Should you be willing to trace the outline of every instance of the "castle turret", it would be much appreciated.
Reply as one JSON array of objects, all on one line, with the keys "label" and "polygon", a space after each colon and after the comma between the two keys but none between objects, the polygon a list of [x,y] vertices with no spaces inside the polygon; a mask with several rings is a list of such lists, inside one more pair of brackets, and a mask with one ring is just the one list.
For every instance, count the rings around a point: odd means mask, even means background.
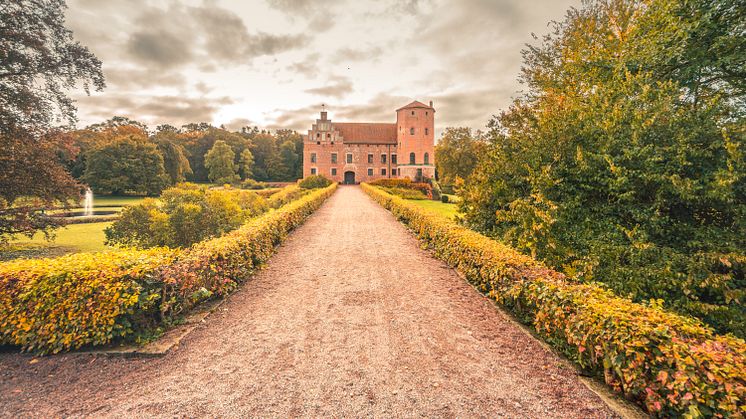
[{"label": "castle turret", "polygon": [[434,110],[431,100],[430,105],[415,101],[397,110],[397,149],[398,177],[411,179],[434,178],[435,174],[434,155]]}]

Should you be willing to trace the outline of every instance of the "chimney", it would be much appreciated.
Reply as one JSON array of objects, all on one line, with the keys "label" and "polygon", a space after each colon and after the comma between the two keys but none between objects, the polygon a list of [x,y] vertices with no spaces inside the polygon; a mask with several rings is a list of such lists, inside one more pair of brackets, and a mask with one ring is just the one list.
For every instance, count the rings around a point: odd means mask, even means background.
[{"label": "chimney", "polygon": [[432,109],[433,105],[433,101],[431,99],[429,102],[429,105]]},{"label": "chimney", "polygon": [[321,119],[322,121],[326,121],[327,119],[327,111],[321,111],[320,116],[321,114]]}]

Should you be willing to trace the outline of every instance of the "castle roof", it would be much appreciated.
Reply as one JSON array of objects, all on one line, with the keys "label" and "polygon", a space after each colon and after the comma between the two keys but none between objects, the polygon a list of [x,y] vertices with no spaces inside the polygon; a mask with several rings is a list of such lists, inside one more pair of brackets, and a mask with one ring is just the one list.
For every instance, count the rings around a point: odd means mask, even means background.
[{"label": "castle roof", "polygon": [[434,109],[433,107],[420,102],[416,100],[396,110],[397,112],[400,110],[404,109],[415,108]]},{"label": "castle roof", "polygon": [[341,133],[344,143],[371,144],[396,144],[397,140],[396,123],[333,123],[334,128]]}]

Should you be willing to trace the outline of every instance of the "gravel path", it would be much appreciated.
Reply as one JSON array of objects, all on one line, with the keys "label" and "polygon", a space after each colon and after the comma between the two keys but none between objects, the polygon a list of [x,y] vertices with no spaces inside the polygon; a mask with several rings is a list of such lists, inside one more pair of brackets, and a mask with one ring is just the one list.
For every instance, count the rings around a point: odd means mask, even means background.
[{"label": "gravel path", "polygon": [[505,318],[495,307],[440,262],[421,250],[415,238],[386,211],[373,202],[357,187],[343,187],[285,242],[267,266],[164,358],[127,359],[81,354],[37,358],[19,354],[0,354],[0,415],[9,417],[30,416],[117,416],[121,417],[182,416],[242,417],[251,416],[542,417],[613,417],[613,413],[559,359]]}]

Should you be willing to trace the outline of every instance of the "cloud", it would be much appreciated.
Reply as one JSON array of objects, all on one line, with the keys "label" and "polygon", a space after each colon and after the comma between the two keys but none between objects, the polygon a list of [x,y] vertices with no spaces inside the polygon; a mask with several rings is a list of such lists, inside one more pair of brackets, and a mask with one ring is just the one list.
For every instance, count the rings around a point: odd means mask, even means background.
[{"label": "cloud", "polygon": [[290,72],[303,75],[309,78],[313,78],[317,77],[319,71],[318,67],[320,62],[320,57],[321,57],[319,53],[308,54],[302,61],[295,62],[288,66],[287,68]]},{"label": "cloud", "polygon": [[163,71],[154,72],[143,68],[133,67],[110,66],[104,63],[104,73],[108,85],[115,86],[119,89],[137,90],[145,88],[158,87],[173,87],[180,88],[187,85],[187,80],[185,76],[179,72]]},{"label": "cloud", "polygon": [[345,4],[347,0],[325,0],[323,3],[315,0],[267,0],[267,4],[272,8],[282,12],[293,21],[302,20],[306,22],[307,28],[306,32],[310,31],[315,32],[323,32],[332,29],[336,24],[336,20],[337,14],[334,10],[345,10]]},{"label": "cloud", "polygon": [[169,33],[163,30],[148,30],[148,31],[134,33],[130,38],[127,44],[127,50],[135,60],[147,64],[153,64],[159,67],[171,67],[189,62],[193,56],[189,40],[182,37],[177,34]]},{"label": "cloud", "polygon": [[346,47],[338,50],[331,56],[331,61],[338,64],[341,63],[365,61],[375,61],[382,56],[384,51],[381,47],[377,46],[365,49],[354,49]]},{"label": "cloud", "polygon": [[353,91],[353,84],[347,77],[337,77],[335,80],[323,86],[314,88],[306,89],[305,92],[316,95],[338,98],[344,97]]},{"label": "cloud", "polygon": [[186,97],[171,95],[149,96],[142,95],[138,96],[127,94],[108,94],[79,98],[79,103],[84,103],[87,109],[92,109],[87,116],[94,119],[106,120],[115,115],[125,116],[154,126],[164,122],[176,126],[191,122],[213,121],[215,114],[224,106],[232,104],[236,101],[229,97],[208,98],[204,97]]},{"label": "cloud", "polygon": [[143,7],[138,15],[130,19],[128,30],[130,34],[124,44],[124,50],[133,60],[150,68],[171,69],[198,63],[203,66],[214,66],[221,63],[250,63],[255,58],[266,55],[272,55],[300,48],[308,43],[310,37],[305,34],[272,34],[260,31],[250,32],[241,17],[233,11],[218,6],[211,2],[191,7],[172,2],[167,8],[151,7]]}]

